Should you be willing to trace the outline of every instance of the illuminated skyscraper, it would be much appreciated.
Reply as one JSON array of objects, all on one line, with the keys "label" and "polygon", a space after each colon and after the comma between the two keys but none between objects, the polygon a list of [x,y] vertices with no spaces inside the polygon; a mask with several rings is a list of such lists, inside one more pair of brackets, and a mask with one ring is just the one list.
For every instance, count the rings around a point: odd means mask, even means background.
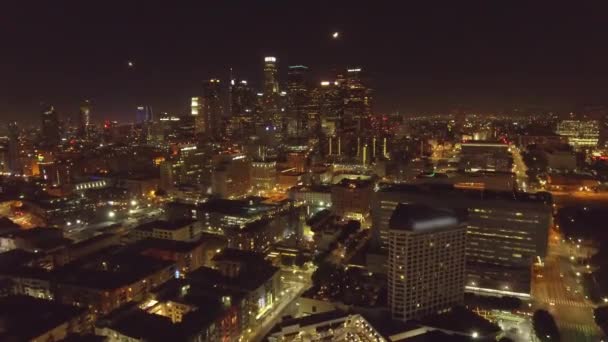
[{"label": "illuminated skyscraper", "polygon": [[203,90],[203,100],[202,113],[204,117],[204,131],[206,136],[212,139],[220,139],[222,132],[222,104],[220,94],[221,90],[220,79],[210,79],[205,84]]},{"label": "illuminated skyscraper", "polygon": [[288,89],[287,96],[288,134],[292,136],[304,136],[308,128],[308,115],[310,107],[310,96],[307,81],[308,67],[301,65],[296,65],[294,66],[290,66],[288,72]]},{"label": "illuminated skyscraper", "polygon": [[371,90],[364,83],[362,79],[362,68],[348,68],[346,74],[346,78],[343,84],[344,94],[344,116],[343,118],[344,130],[362,133],[366,131],[370,128],[372,111],[371,107],[372,101]]},{"label": "illuminated skyscraper", "polygon": [[41,140],[42,146],[50,147],[57,146],[60,142],[60,124],[58,115],[53,106],[48,106],[43,109],[42,115]]},{"label": "illuminated skyscraper", "polygon": [[89,100],[85,100],[81,105],[80,107],[79,116],[79,132],[80,136],[84,138],[88,137],[89,130],[90,124],[90,111],[91,109]]},{"label": "illuminated skyscraper", "polygon": [[254,133],[254,119],[256,108],[256,103],[257,99],[255,93],[246,80],[235,80],[231,80],[230,93],[230,116],[228,128],[229,134],[235,137],[244,137]]},{"label": "illuminated skyscraper", "polygon": [[264,58],[264,94],[267,95],[280,93],[279,92],[278,71],[276,62],[277,62],[275,57],[270,56]]},{"label": "illuminated skyscraper", "polygon": [[191,115],[194,116],[195,134],[202,134],[205,130],[205,117],[203,107],[204,99],[201,97],[191,97]]},{"label": "illuminated skyscraper", "polygon": [[284,126],[284,114],[280,104],[281,102],[281,96],[279,89],[277,62],[276,57],[264,57],[264,90],[262,100],[262,123],[265,130],[267,126],[271,131],[275,131],[280,134],[283,130]]},{"label": "illuminated skyscraper", "polygon": [[152,108],[149,106],[139,106],[137,107],[136,116],[136,122],[137,124],[141,124],[148,123],[153,121],[153,115]]}]

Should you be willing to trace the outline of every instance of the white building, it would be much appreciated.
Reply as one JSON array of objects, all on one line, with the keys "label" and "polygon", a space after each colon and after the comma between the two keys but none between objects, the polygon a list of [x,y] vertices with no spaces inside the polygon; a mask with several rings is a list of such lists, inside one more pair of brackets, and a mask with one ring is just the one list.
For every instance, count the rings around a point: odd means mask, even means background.
[{"label": "white building", "polygon": [[429,315],[445,312],[455,305],[463,302],[465,282],[465,244],[466,228],[450,211],[436,209],[429,206],[413,204],[398,204],[389,222],[388,277],[388,295],[389,307],[393,319],[404,320],[416,319]]}]

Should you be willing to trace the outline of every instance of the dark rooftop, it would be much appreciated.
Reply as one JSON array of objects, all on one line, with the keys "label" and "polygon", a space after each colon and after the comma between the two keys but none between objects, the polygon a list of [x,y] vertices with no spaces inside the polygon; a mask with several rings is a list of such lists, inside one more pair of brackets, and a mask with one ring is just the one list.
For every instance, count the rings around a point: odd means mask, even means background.
[{"label": "dark rooftop", "polygon": [[153,238],[149,238],[138,241],[129,247],[136,251],[144,252],[151,249],[159,250],[163,250],[182,253],[189,252],[196,248],[198,246],[202,244],[202,242],[193,242],[179,241]]},{"label": "dark rooftop", "polygon": [[439,209],[429,206],[421,204],[405,204],[401,203],[394,210],[389,222],[389,228],[392,229],[418,231],[423,231],[436,230],[444,228],[452,228],[458,226],[459,220],[451,211],[443,209]]},{"label": "dark rooftop", "polygon": [[155,229],[170,230],[177,230],[182,228],[193,223],[194,221],[190,219],[181,219],[183,220],[173,221],[157,220],[145,223],[138,226],[134,229],[147,231],[151,231]]},{"label": "dark rooftop", "polygon": [[3,324],[0,333],[0,340],[5,341],[27,341],[40,335],[84,313],[84,309],[57,303],[53,301],[48,301],[28,296],[10,296],[8,297],[0,298],[0,320]]},{"label": "dark rooftop", "polygon": [[344,178],[339,182],[334,185],[337,186],[355,188],[362,188],[371,187],[372,183],[374,182],[370,179],[362,179],[360,178],[356,179],[352,179]]},{"label": "dark rooftop", "polygon": [[140,255],[122,247],[116,246],[111,246],[89,256],[77,260],[60,268],[53,272],[60,283],[68,284],[98,289],[114,289],[131,284],[149,275],[171,266],[173,263],[169,261],[159,260],[155,258]]},{"label": "dark rooftop", "polygon": [[433,184],[429,183],[417,184],[393,184],[383,183],[379,185],[379,192],[398,192],[420,194],[435,195],[443,197],[460,197],[481,200],[499,200],[543,203],[548,205],[552,204],[552,198],[550,193],[543,192],[535,193],[529,193],[509,191],[484,190],[456,188],[451,184]]}]

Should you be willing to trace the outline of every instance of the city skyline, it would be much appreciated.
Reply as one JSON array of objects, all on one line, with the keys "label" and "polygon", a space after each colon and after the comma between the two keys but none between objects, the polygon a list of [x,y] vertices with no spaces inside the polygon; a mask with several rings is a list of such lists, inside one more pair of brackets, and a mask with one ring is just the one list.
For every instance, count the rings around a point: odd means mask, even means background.
[{"label": "city skyline", "polygon": [[91,99],[91,121],[98,123],[107,118],[132,122],[137,105],[150,105],[156,111],[182,115],[189,113],[189,99],[199,93],[205,80],[215,77],[227,82],[231,67],[236,76],[247,80],[258,90],[262,89],[264,56],[276,56],[281,86],[286,86],[288,65],[307,65],[311,71],[311,78],[319,81],[330,76],[334,67],[362,67],[368,74],[376,94],[374,111],[382,114],[442,111],[458,106],[477,111],[500,111],[525,106],[539,106],[553,110],[572,110],[578,106],[604,104],[608,95],[603,80],[608,73],[605,63],[608,51],[601,43],[603,38],[598,8],[581,6],[576,8],[529,6],[522,7],[458,5],[437,7],[420,5],[398,6],[344,6],[340,4],[298,7],[296,12],[287,5],[272,3],[238,4],[167,8],[151,5],[144,7],[132,4],[67,7],[8,5],[1,25],[8,53],[3,55],[2,72],[8,89],[0,94],[0,113],[4,118],[36,123],[41,103],[53,104],[61,116],[77,117],[80,104],[86,99]]}]

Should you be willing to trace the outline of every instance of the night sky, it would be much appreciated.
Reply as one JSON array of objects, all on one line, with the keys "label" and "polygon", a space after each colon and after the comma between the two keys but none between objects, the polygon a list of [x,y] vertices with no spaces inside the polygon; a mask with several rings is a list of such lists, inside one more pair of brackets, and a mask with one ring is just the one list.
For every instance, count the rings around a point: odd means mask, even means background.
[{"label": "night sky", "polygon": [[[0,5],[0,119],[16,119],[37,123],[41,102],[54,104],[62,116],[76,115],[79,103],[86,98],[93,100],[93,121],[109,118],[133,121],[135,104],[151,104],[156,112],[187,113],[190,96],[199,94],[203,80],[212,77],[228,78],[228,68],[233,67],[235,74],[259,86],[262,76],[262,60],[265,55],[276,55],[284,79],[287,65],[304,64],[313,70],[315,79],[326,78],[333,66],[362,66],[368,73],[375,91],[377,112],[429,112],[461,106],[474,110],[495,111],[526,105],[537,105],[563,110],[583,104],[608,104],[608,7],[560,7],[553,2],[518,6],[507,0],[489,6],[490,1],[470,2],[450,1],[421,5],[408,1],[344,1],[225,1],[165,2],[165,6],[149,4],[145,1],[34,1]],[[329,37],[336,29],[343,35],[338,42]],[[126,67],[129,60],[135,61],[135,68]]]}]

